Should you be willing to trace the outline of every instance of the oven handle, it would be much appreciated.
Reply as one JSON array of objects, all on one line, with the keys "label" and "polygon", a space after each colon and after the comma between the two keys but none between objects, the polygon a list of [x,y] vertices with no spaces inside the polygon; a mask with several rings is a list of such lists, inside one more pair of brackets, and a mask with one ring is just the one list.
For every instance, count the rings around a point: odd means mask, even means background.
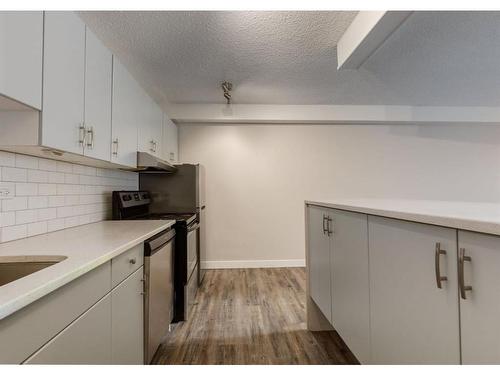
[{"label": "oven handle", "polygon": [[188,233],[198,229],[201,226],[199,225],[201,224],[197,223],[189,227],[188,228]]}]

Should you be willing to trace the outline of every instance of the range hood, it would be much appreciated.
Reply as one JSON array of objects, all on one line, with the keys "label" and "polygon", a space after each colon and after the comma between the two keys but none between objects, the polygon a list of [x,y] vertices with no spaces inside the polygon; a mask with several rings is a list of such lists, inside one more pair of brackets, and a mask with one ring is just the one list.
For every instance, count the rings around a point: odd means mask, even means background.
[{"label": "range hood", "polygon": [[146,152],[137,152],[137,167],[136,171],[141,172],[154,172],[159,173],[157,172],[168,173],[173,173],[178,169],[168,162],[153,155]]}]

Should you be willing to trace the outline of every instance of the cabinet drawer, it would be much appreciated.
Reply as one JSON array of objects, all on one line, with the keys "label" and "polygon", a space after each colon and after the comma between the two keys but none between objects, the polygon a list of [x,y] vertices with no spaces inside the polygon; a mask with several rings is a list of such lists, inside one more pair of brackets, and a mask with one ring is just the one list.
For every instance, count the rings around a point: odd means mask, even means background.
[{"label": "cabinet drawer", "polygon": [[138,269],[143,266],[144,258],[144,244],[142,243],[120,255],[112,260],[112,286],[113,288]]},{"label": "cabinet drawer", "polygon": [[111,295],[109,294],[101,300],[45,345],[24,363],[28,364],[110,364],[111,358]]},{"label": "cabinet drawer", "polygon": [[48,295],[0,321],[0,342],[2,350],[0,350],[0,364],[15,363],[21,363],[44,344],[60,332],[85,311],[110,291],[111,270],[110,261],[73,281]]}]

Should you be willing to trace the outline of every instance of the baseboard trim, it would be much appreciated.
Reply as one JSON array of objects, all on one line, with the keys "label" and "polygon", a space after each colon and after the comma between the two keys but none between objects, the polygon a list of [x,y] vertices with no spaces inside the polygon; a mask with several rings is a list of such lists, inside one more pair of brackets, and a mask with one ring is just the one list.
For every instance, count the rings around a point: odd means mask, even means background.
[{"label": "baseboard trim", "polygon": [[305,259],[289,259],[285,260],[244,260],[222,261],[202,261],[202,268],[207,269],[225,269],[248,268],[272,268],[295,267],[305,267]]}]

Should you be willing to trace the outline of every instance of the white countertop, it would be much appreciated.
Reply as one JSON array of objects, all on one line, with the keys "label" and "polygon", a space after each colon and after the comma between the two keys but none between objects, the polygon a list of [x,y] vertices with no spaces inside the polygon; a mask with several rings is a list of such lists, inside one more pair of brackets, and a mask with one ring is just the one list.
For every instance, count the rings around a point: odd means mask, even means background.
[{"label": "white countertop", "polygon": [[365,199],[343,199],[341,200],[323,200],[307,201],[304,203],[309,204],[363,213],[380,216],[448,227],[496,235],[500,235],[500,204],[492,203],[445,201],[411,200]]},{"label": "white countertop", "polygon": [[0,320],[106,262],[156,234],[172,226],[176,222],[171,220],[139,220],[137,221],[106,221],[80,226],[42,235],[0,244],[0,256],[37,256],[41,255],[56,256],[66,256],[67,258],[59,263],[0,287]]}]

